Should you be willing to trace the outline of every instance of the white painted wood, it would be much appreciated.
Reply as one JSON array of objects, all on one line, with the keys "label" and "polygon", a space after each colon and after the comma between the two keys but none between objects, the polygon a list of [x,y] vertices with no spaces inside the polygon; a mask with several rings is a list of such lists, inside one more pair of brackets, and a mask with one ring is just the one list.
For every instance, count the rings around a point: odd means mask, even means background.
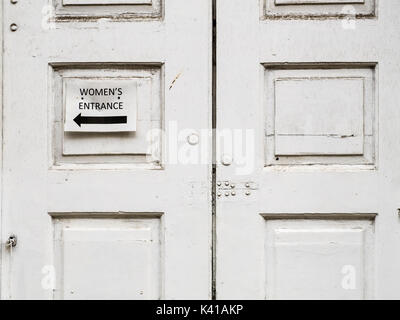
[{"label": "white painted wood", "polygon": [[68,215],[55,217],[54,252],[56,269],[61,272],[57,284],[59,288],[56,298],[61,299],[156,299],[161,299],[162,278],[161,273],[163,243],[161,238],[161,228],[160,217],[151,217],[147,219],[128,218],[124,219],[93,219],[83,218],[68,219]]},{"label": "white painted wood", "polygon": [[[295,5],[314,4],[350,4],[365,3],[365,0],[275,0],[275,4],[278,5]],[[70,0],[64,0],[64,3],[68,1],[69,2],[74,2]]]},{"label": "white painted wood", "polygon": [[[400,4],[397,0],[377,1],[379,15],[375,19],[363,18],[355,20],[353,29],[341,19],[310,19],[317,9],[328,14],[342,6],[321,5],[316,8],[300,4],[304,18],[291,19],[260,17],[265,1],[218,0],[217,54],[217,124],[220,130],[239,130],[241,135],[225,153],[233,158],[231,166],[218,163],[217,212],[217,295],[218,299],[334,298],[357,299],[398,299],[400,283],[400,221],[397,214],[400,173],[398,133],[400,129],[399,86],[400,61],[396,49],[400,44],[398,15]],[[274,124],[276,120],[282,133],[299,134],[355,133],[364,139],[362,151],[359,142],[353,145],[317,143],[296,140],[278,141],[278,145],[288,156],[276,155]],[[320,78],[313,86],[306,82],[290,82],[279,89],[279,98],[275,102],[274,78],[310,78]],[[293,5],[280,5],[281,15],[292,15]],[[327,83],[320,79],[327,77],[342,79]],[[364,90],[357,81],[344,78],[363,78]],[[361,14],[361,6],[354,5],[354,9]],[[305,150],[315,155],[303,155]]]},{"label": "white painted wood", "polygon": [[139,18],[154,19],[158,19],[162,17],[164,13],[163,2],[166,0],[81,0],[51,0],[55,10],[55,20],[62,21],[67,21],[72,19],[91,20],[95,20],[103,18],[112,18],[120,20],[129,20]]},{"label": "white painted wood", "polygon": [[309,64],[290,64],[279,70],[277,66],[272,64],[265,64],[265,83],[266,87],[264,97],[266,129],[265,149],[266,164],[272,171],[281,165],[294,164],[356,164],[370,167],[374,165],[377,153],[375,131],[377,131],[375,100],[375,65],[371,64],[348,66],[346,70],[341,65],[322,64],[317,68]]},{"label": "white painted wood", "polygon": [[305,154],[324,155],[331,154],[342,155],[346,154],[353,155],[363,153],[364,87],[363,79],[349,79],[320,78],[316,79],[276,79],[275,84],[275,151],[276,155],[300,155]]},{"label": "white painted wood", "polygon": [[[367,299],[372,297],[370,284],[373,279],[374,249],[374,242],[373,223],[369,220],[352,220],[348,221],[299,219],[289,220],[266,220],[266,285],[269,289],[266,293],[268,299],[323,299]],[[354,281],[346,281],[345,275],[354,275]],[[343,286],[348,286],[349,290],[343,290]]]},{"label": "white painted wood", "polygon": [[378,0],[260,0],[262,8],[262,16],[267,19],[272,19],[282,17],[300,18],[313,17],[344,17],[348,16],[353,17],[357,16],[372,17],[376,16],[377,12],[377,6]]},{"label": "white painted wood", "polygon": [[[116,161],[143,161],[143,155],[148,154],[148,133],[162,128],[162,116],[164,108],[161,102],[161,97],[159,93],[162,87],[160,67],[151,67],[140,70],[133,65],[127,64],[127,70],[120,69],[108,70],[101,67],[97,70],[89,69],[67,70],[61,66],[55,67],[52,73],[54,83],[53,90],[54,107],[49,112],[51,131],[48,138],[53,146],[50,166],[57,168],[65,168],[71,163],[80,163],[83,168],[95,163],[102,164],[106,167],[105,162]],[[111,78],[122,77],[126,79],[134,79],[137,83],[137,129],[135,133],[94,134],[76,134],[63,131],[63,114],[65,107],[63,103],[62,84],[64,79],[69,79],[73,77],[80,77],[85,78],[106,76]],[[162,136],[153,135],[152,144],[161,146],[163,142]],[[161,155],[152,153],[151,158],[160,159]]]},{"label": "white painted wood", "polygon": [[[3,240],[3,226],[2,219],[3,215],[2,204],[2,188],[3,184],[2,181],[3,173],[0,169],[0,297],[2,297],[3,288],[4,284],[3,276],[3,256],[5,253],[2,245],[1,244]],[[0,23],[0,41],[1,45],[0,56],[0,114],[3,115],[3,53],[4,49],[3,34],[3,23]],[[3,126],[3,118],[1,115],[0,120],[0,138],[2,142]],[[0,162],[3,163],[3,142],[0,145]],[[3,2],[0,2],[0,16],[3,22],[4,19],[3,14]]]},{"label": "white painted wood", "polygon": [[[15,5],[5,2],[4,96],[3,217],[3,243],[7,234],[12,232],[18,235],[18,245],[12,253],[3,254],[2,297],[16,299],[124,298],[208,299],[211,292],[211,224],[210,163],[191,165],[167,162],[166,152],[158,152],[160,162],[146,156],[143,143],[149,128],[165,128],[169,135],[172,121],[178,130],[189,128],[196,130],[211,127],[211,6],[209,1],[185,0],[164,0],[163,19],[144,15],[149,6],[128,6],[136,13],[122,21],[119,16],[95,22],[82,19],[82,15],[114,12],[115,6],[89,6],[85,9],[73,8],[64,22],[57,20],[47,24],[41,10],[49,4],[46,0],[20,1]],[[59,128],[63,118],[62,76],[83,76],[91,78],[113,75],[137,79],[141,86],[138,90],[139,103],[137,132],[141,131],[139,135],[119,133],[115,136],[99,135],[93,144],[87,132],[81,137],[66,137]],[[210,138],[206,137],[197,145],[181,144],[186,148],[211,150]],[[11,23],[19,24],[18,32],[8,31]],[[59,259],[60,245],[64,248],[64,259]],[[52,279],[56,284],[53,292]],[[141,141],[130,144],[137,138]],[[61,14],[57,7],[55,14]]]},{"label": "white painted wood", "polygon": [[144,4],[147,5],[152,4],[152,0],[62,0],[63,5],[111,5],[113,4],[120,5],[140,4]]}]

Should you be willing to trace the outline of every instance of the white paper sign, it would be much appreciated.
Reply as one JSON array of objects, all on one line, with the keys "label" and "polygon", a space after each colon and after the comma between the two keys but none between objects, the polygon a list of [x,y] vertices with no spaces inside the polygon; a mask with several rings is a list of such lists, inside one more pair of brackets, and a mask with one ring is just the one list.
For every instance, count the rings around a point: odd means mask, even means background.
[{"label": "white paper sign", "polygon": [[129,132],[136,131],[137,113],[137,81],[129,79],[93,79],[71,78],[64,78],[64,102],[65,108],[64,127],[64,131],[71,132]]}]

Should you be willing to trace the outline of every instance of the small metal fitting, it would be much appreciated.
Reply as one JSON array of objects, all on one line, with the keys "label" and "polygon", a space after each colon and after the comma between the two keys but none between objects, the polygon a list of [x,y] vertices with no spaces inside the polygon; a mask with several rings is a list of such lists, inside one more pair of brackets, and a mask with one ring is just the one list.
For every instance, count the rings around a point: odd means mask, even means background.
[{"label": "small metal fitting", "polygon": [[11,248],[12,247],[16,247],[17,243],[17,236],[15,235],[10,235],[6,243],[6,246]]},{"label": "small metal fitting", "polygon": [[14,23],[13,22],[10,26],[10,30],[13,32],[17,31],[18,29],[18,25]]}]

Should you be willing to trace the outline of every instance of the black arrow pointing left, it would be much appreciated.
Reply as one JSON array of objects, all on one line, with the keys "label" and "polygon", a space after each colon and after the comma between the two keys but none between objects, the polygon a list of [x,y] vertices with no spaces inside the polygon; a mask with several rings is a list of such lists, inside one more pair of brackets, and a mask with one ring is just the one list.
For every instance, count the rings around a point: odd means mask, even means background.
[{"label": "black arrow pointing left", "polygon": [[80,128],[82,124],[126,124],[127,122],[127,116],[111,116],[107,117],[103,116],[83,116],[80,114],[74,118],[75,123],[76,123]]}]

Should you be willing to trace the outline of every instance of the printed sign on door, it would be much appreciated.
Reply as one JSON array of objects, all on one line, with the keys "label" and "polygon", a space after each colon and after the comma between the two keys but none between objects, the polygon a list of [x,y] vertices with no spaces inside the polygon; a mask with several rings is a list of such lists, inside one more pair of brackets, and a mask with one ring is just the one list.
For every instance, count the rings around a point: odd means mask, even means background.
[{"label": "printed sign on door", "polygon": [[129,132],[136,131],[137,113],[137,81],[129,79],[94,79],[72,78],[66,78],[64,81],[64,102],[65,108],[64,127],[64,131],[69,132]]}]

